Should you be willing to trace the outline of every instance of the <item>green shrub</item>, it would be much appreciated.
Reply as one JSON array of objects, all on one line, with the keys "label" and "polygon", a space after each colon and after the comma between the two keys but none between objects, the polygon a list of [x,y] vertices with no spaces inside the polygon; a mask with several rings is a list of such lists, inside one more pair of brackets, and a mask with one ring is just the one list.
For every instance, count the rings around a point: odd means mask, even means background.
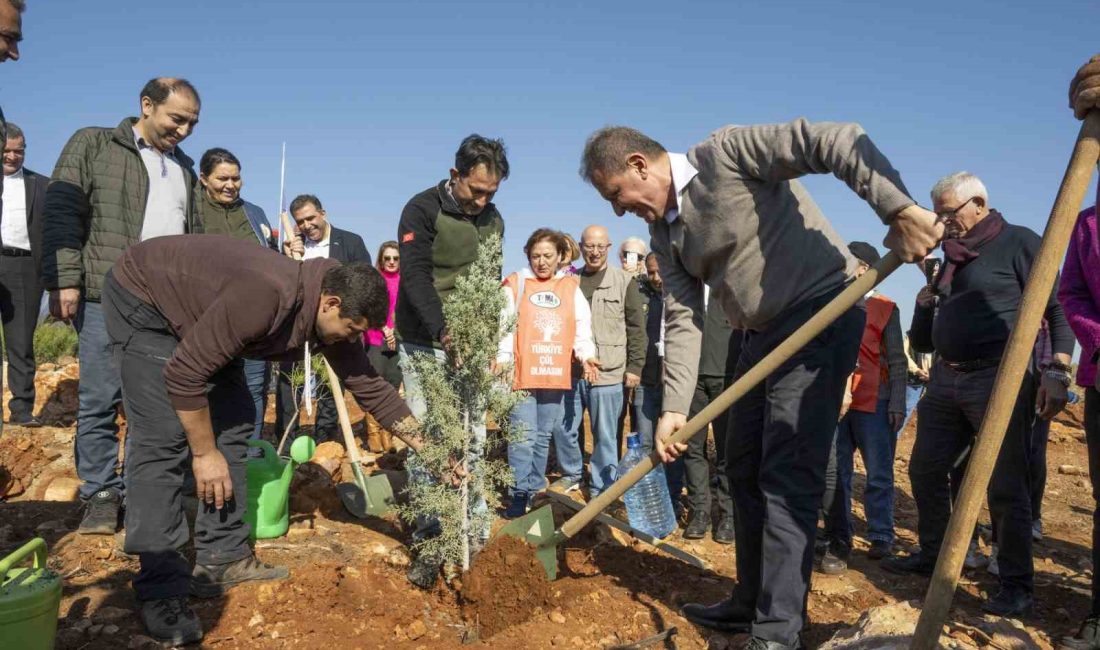
[{"label": "green shrub", "polygon": [[62,357],[68,356],[75,357],[78,352],[78,335],[73,327],[63,322],[57,321],[48,321],[39,325],[35,331],[33,341],[36,363],[55,363]]}]

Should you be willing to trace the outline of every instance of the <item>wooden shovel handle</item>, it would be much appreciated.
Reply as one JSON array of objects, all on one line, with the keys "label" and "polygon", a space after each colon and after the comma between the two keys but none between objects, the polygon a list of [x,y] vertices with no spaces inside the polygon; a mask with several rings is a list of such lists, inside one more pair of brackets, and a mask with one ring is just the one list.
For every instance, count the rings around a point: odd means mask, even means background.
[{"label": "wooden shovel handle", "polygon": [[353,434],[349,416],[339,378],[326,359],[324,363],[330,387],[337,411],[339,423],[350,460],[354,467],[358,465],[360,459],[359,450]]},{"label": "wooden shovel handle", "polygon": [[[281,226],[283,229],[284,235],[283,240],[284,244],[294,231],[293,226],[286,212],[280,212],[280,218]],[[301,259],[301,255],[293,252],[288,254],[292,259],[299,260]]]},{"label": "wooden shovel handle", "polygon": [[1018,310],[1017,319],[1012,329],[968,466],[959,496],[955,502],[947,531],[926,596],[911,646],[912,650],[930,650],[938,645],[939,636],[953,597],[983,499],[1032,354],[1034,344],[1058,270],[1066,250],[1095,165],[1100,157],[1100,111],[1094,110],[1085,119],[1052,209],[1039,251],[1033,264]]},{"label": "wooden shovel handle", "polygon": [[[683,443],[706,428],[708,424],[765,379],[803,347],[857,303],[901,264],[900,259],[891,251],[861,277],[857,279],[722,393],[671,437],[670,442]],[[559,532],[566,539],[571,538],[607,507],[661,462],[654,451],[563,524]]]}]

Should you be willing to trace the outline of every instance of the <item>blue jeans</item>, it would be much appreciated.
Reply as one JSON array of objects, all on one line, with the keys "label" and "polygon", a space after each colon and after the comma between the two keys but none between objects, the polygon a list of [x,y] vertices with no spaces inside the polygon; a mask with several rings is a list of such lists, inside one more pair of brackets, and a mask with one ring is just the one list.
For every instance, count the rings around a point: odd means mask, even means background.
[{"label": "blue jeans", "polygon": [[893,465],[897,437],[890,427],[888,413],[888,399],[879,399],[875,414],[850,410],[838,425],[836,437],[837,484],[834,499],[829,512],[829,539],[849,549],[852,545],[851,501],[854,452],[857,447],[863,458],[867,476],[864,494],[865,512],[869,541],[891,543],[894,539],[894,478]]},{"label": "blue jeans", "polygon": [[508,444],[508,460],[513,472],[514,482],[513,491],[532,493],[536,492],[544,487],[551,435],[561,428],[564,410],[564,398],[568,391],[548,389],[529,390],[529,395],[515,407],[511,415],[512,427],[522,427],[524,437],[523,441],[513,441]]},{"label": "blue jeans", "polygon": [[[427,412],[427,402],[419,383],[419,376],[409,363],[409,357],[418,354],[433,355],[440,364],[447,363],[444,351],[433,347],[401,342],[398,347],[403,373],[407,404],[414,417],[421,421]],[[470,419],[473,437],[467,460],[467,470],[470,476],[474,476],[476,467],[484,448],[486,437],[485,413],[470,413]],[[437,536],[440,532],[440,524],[438,518],[431,516],[419,516],[415,522],[412,536],[415,542]],[[416,454],[411,454],[407,464],[409,482],[432,482],[436,479],[419,463]],[[471,518],[484,514],[489,510],[483,498],[474,498],[472,493],[467,512]],[[479,530],[470,530],[471,543],[478,547],[488,540],[490,530],[486,526]]]},{"label": "blue jeans", "polygon": [[244,359],[243,368],[248,387],[253,400],[255,412],[255,422],[254,431],[250,439],[260,439],[264,423],[264,416],[266,408],[267,388],[269,377],[269,362],[262,360]]},{"label": "blue jeans", "polygon": [[116,470],[119,448],[118,439],[117,408],[122,401],[122,387],[120,369],[114,357],[106,327],[101,302],[82,301],[75,323],[78,334],[80,372],[78,392],[78,418],[75,445],[75,462],[78,476],[82,482],[79,492],[80,499],[87,499],[100,490],[113,488],[123,494],[124,484],[122,477]]},{"label": "blue jeans", "polygon": [[925,389],[924,385],[917,385],[907,384],[906,389],[906,400],[905,409],[906,407],[905,421],[903,429],[907,426],[912,416],[916,411],[917,406],[924,393]]},{"label": "blue jeans", "polygon": [[634,389],[634,397],[632,419],[634,431],[638,433],[643,448],[646,454],[652,451],[656,424],[660,414],[662,403],[663,392],[661,385],[649,386],[641,384]]},{"label": "blue jeans", "polygon": [[[588,408],[593,436],[593,451],[590,461],[590,494],[594,497],[615,481],[619,458],[617,441],[618,419],[622,409],[624,394],[622,383],[602,386],[592,386],[584,380],[579,380],[574,383],[572,398],[565,396],[565,414],[562,428],[564,440],[554,440],[564,476],[572,477],[581,475],[579,470],[572,474],[577,465],[572,465],[574,449],[576,460],[580,459],[579,433],[583,420],[583,409]],[[573,448],[566,449],[571,443]]]}]

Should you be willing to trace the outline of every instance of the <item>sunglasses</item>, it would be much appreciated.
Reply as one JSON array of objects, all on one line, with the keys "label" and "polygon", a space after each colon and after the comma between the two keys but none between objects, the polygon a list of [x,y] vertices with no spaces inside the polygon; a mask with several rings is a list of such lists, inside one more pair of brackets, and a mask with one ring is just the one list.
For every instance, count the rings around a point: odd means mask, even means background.
[{"label": "sunglasses", "polygon": [[394,262],[399,261],[400,257],[401,256],[383,256],[383,261],[385,262],[389,262],[393,261]]}]

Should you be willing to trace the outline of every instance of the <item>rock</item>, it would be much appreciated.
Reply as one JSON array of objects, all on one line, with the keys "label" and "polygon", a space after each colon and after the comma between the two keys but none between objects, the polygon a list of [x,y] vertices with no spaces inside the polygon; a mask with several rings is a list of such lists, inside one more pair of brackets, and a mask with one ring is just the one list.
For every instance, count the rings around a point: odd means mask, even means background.
[{"label": "rock", "polygon": [[75,629],[82,633],[92,626],[93,622],[89,619],[86,618],[76,621],[72,627],[72,629]]},{"label": "rock", "polygon": [[120,629],[119,626],[112,624],[108,624],[103,627],[102,632],[104,636],[111,636],[119,632]]},{"label": "rock", "polygon": [[335,481],[339,480],[338,474],[342,463],[346,455],[344,447],[340,443],[333,441],[327,441],[317,446],[313,457],[310,462],[324,468],[327,474]]},{"label": "rock", "polygon": [[1058,472],[1063,475],[1080,476],[1087,476],[1088,472],[1087,469],[1073,465],[1060,465],[1058,468]]},{"label": "rock", "polygon": [[270,583],[260,584],[257,590],[257,601],[261,604],[272,604],[276,599],[276,590],[274,585]]},{"label": "rock", "polygon": [[[870,609],[862,614],[854,627],[840,630],[831,639],[821,646],[819,650],[907,650],[921,611],[908,602],[899,602]],[[940,637],[940,644],[946,646],[955,642],[949,638]]]},{"label": "rock", "polygon": [[164,647],[159,642],[147,636],[138,634],[132,636],[127,647],[131,650],[144,650]]},{"label": "rock", "polygon": [[418,619],[414,621],[406,628],[405,632],[409,639],[414,641],[424,636],[427,632],[427,628],[422,620]]},{"label": "rock", "polygon": [[263,624],[265,620],[261,613],[255,613],[251,618],[248,624],[248,627],[255,627]]},{"label": "rock", "polygon": [[26,451],[30,448],[32,444],[32,440],[27,436],[21,436],[16,440],[15,446],[18,451]]},{"label": "rock", "polygon": [[403,568],[408,567],[411,562],[411,558],[407,549],[403,547],[398,547],[391,550],[386,556],[384,561],[389,565],[398,568]]},{"label": "rock", "polygon": [[991,638],[991,645],[997,648],[1016,650],[1052,650],[1052,646],[1044,640],[1034,631],[1027,628],[1017,620],[997,617],[987,615],[976,625]]},{"label": "rock", "polygon": [[76,501],[78,497],[78,491],[81,485],[81,481],[77,478],[64,476],[56,478],[50,482],[43,495],[43,500],[53,502],[67,502]]},{"label": "rock", "polygon": [[95,552],[95,558],[102,560],[106,560],[110,559],[113,553],[113,549],[109,546],[108,546],[97,549]]},{"label": "rock", "polygon": [[85,643],[84,632],[73,628],[65,628],[57,631],[55,638],[55,646],[61,648],[72,648],[79,647]]},{"label": "rock", "polygon": [[93,638],[99,636],[103,629],[105,624],[94,624],[89,627],[87,631],[88,635]]},{"label": "rock", "polygon": [[548,617],[551,622],[561,625],[566,623],[566,617],[562,614],[560,610],[555,609],[548,614]]},{"label": "rock", "polygon": [[556,635],[550,640],[551,646],[558,647],[563,646],[566,642],[564,635]]},{"label": "rock", "polygon": [[135,612],[131,610],[110,606],[105,606],[100,608],[93,614],[93,618],[97,621],[106,622],[115,622],[130,618],[135,616]]}]

